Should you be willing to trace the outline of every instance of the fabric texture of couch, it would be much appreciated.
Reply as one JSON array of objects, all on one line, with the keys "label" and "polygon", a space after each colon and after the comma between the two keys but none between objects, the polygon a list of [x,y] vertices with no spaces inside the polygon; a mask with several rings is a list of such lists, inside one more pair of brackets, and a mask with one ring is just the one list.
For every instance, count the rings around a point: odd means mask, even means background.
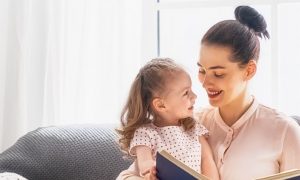
[{"label": "fabric texture of couch", "polygon": [[91,125],[87,126],[76,126],[54,127],[46,127],[38,129],[28,133],[22,137],[12,146],[4,152],[0,154],[0,173],[5,172],[14,172],[30,180],[110,180],[115,179],[120,172],[125,169],[128,168],[131,162],[122,158],[122,154],[119,149],[116,141],[117,137],[115,132],[113,126],[106,126]]}]

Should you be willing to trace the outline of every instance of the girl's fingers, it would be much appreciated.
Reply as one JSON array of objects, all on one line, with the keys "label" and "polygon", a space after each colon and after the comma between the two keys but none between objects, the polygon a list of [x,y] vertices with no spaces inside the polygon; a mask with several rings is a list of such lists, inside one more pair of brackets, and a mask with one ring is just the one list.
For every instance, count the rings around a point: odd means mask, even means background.
[{"label": "girl's fingers", "polygon": [[150,174],[151,180],[157,180],[156,173],[156,168],[154,165],[150,170],[150,172],[151,176]]}]

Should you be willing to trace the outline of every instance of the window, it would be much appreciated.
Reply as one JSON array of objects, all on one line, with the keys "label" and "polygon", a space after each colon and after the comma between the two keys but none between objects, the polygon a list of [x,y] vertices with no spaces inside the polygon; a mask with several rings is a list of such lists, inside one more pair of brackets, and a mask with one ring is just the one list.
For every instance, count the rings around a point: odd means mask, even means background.
[{"label": "window", "polygon": [[[280,2],[282,1],[247,1],[247,5],[251,6],[258,10],[266,19],[271,39],[267,40],[261,39],[261,52],[258,67],[258,71],[254,79],[251,84],[251,92],[264,104],[278,109],[289,115],[295,115],[300,113],[297,106],[300,101],[300,97],[297,92],[300,92],[300,85],[297,84],[297,76],[298,78],[297,68],[300,67],[300,61],[296,55],[300,50],[300,35],[296,32],[300,32],[300,24],[297,20],[297,14],[300,7],[300,1]],[[160,0],[157,4],[156,9],[158,13],[158,55],[165,57],[170,57],[186,67],[191,74],[193,82],[193,88],[198,95],[196,106],[203,106],[208,105],[206,95],[197,78],[197,72],[196,63],[198,59],[199,48],[201,39],[204,34],[212,25],[221,20],[230,19],[234,19],[234,10],[240,3],[232,1],[210,1],[200,0],[196,1],[170,0]]]}]

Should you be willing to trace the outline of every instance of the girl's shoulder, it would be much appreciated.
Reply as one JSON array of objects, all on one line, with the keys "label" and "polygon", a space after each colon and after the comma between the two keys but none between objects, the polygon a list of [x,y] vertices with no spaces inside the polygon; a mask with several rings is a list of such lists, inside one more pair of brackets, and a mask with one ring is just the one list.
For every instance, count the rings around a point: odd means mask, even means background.
[{"label": "girl's shoulder", "polygon": [[147,131],[151,132],[151,131],[155,130],[155,129],[152,123],[149,123],[142,125],[135,130],[138,131]]},{"label": "girl's shoulder", "polygon": [[134,135],[135,138],[139,138],[143,137],[154,138],[156,137],[158,133],[156,129],[151,125],[151,123],[147,124],[146,124],[139,127],[135,130]]},{"label": "girl's shoulder", "polygon": [[203,136],[201,135],[208,136],[209,135],[209,131],[207,129],[201,122],[197,121],[195,124],[195,128],[194,129],[197,136]]},{"label": "girl's shoulder", "polygon": [[149,136],[155,136],[159,134],[160,131],[161,133],[162,129],[162,128],[156,126],[152,123],[148,123],[143,125],[142,125],[135,130],[135,133],[138,134],[147,134]]}]

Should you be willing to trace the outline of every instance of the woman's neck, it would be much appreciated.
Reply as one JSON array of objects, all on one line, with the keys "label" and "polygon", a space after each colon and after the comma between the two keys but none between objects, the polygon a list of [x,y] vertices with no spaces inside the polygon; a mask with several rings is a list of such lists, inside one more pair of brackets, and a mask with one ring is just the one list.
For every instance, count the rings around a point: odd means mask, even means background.
[{"label": "woman's neck", "polygon": [[253,96],[244,94],[232,102],[231,103],[219,108],[219,111],[220,115],[225,123],[226,124],[230,127],[237,121],[238,121],[243,114],[248,110],[252,103],[254,99]]}]

